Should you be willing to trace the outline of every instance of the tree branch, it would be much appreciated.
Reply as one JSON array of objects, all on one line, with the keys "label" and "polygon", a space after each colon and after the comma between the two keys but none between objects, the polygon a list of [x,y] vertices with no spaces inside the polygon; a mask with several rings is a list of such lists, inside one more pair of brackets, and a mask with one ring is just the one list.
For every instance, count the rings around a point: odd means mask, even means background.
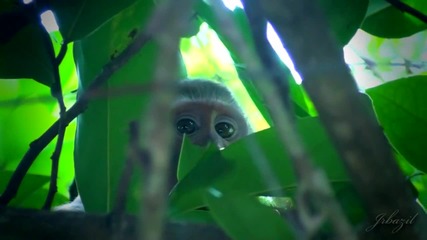
[{"label": "tree branch", "polygon": [[280,99],[288,110],[292,112],[289,95],[290,94],[289,83],[293,79],[288,79],[282,68],[280,60],[269,42],[267,38],[267,20],[261,11],[259,11],[260,7],[259,1],[247,0],[242,0],[252,33],[253,38],[255,43],[256,52],[260,60],[260,62],[266,71],[265,73],[269,74],[273,84],[277,90],[277,94],[279,95]]},{"label": "tree branch", "polygon": [[[152,95],[150,102],[139,126],[140,131],[138,148],[134,152],[147,152],[149,157],[141,160],[147,160],[150,167],[149,171],[145,170],[143,175],[147,177],[144,182],[142,191],[142,203],[139,215],[143,223],[142,225],[141,239],[162,239],[167,205],[169,181],[170,161],[173,154],[172,150],[174,139],[174,132],[171,124],[171,104],[175,98],[176,88],[167,87]],[[159,52],[154,75],[154,84],[162,86],[171,86],[178,78],[179,73],[178,65],[179,43],[180,37],[184,35],[184,30],[188,28],[188,19],[191,19],[194,0],[176,1],[171,0],[160,3],[152,17],[152,22],[147,27],[148,32],[155,32],[152,36],[159,48]],[[154,23],[163,27],[160,29]]]},{"label": "tree branch", "polygon": [[427,24],[427,16],[421,12],[405,3],[399,0],[385,0],[389,3],[398,9],[411,15],[415,17],[421,21]]},{"label": "tree branch", "polygon": [[[303,221],[304,232],[299,231],[304,238],[309,238],[316,234],[321,225],[328,219],[334,224],[338,238],[354,239],[354,235],[340,207],[334,198],[331,188],[324,172],[320,169],[314,167],[310,158],[303,145],[299,135],[294,126],[292,118],[293,115],[285,105],[287,101],[283,101],[283,93],[279,93],[274,81],[286,82],[283,72],[279,71],[269,64],[274,62],[271,55],[263,54],[259,59],[238,33],[239,32],[232,19],[226,14],[224,14],[224,7],[219,4],[212,4],[212,5],[224,35],[233,45],[244,63],[247,64],[247,70],[257,88],[260,92],[268,105],[272,118],[284,149],[288,151],[294,168],[298,176],[299,184],[305,186],[298,189],[299,200],[298,204],[300,212],[307,213],[311,205],[306,199],[313,199],[318,214],[305,214]],[[267,168],[260,168],[260,173],[265,177],[265,181],[269,184],[271,189],[277,189],[278,185],[277,176],[271,175],[271,171]],[[255,164],[260,166],[265,164],[261,158],[256,158]],[[255,144],[249,148],[255,153],[256,149]],[[259,40],[256,44],[266,43],[265,40]],[[294,226],[297,230],[299,223],[294,223]],[[258,16],[253,19],[255,19],[262,20],[262,17]],[[258,46],[259,52],[264,46]],[[256,155],[263,156],[262,151]],[[261,34],[258,28],[257,33]],[[250,14],[255,11],[249,11]],[[255,37],[261,39],[261,37],[257,36]]]},{"label": "tree branch", "polygon": [[50,209],[55,195],[57,191],[57,182],[59,163],[60,156],[62,149],[65,133],[66,128],[68,124],[65,123],[63,117],[66,113],[66,109],[63,97],[61,81],[60,77],[59,68],[62,59],[65,55],[64,51],[68,48],[63,46],[62,45],[60,53],[61,55],[56,58],[55,55],[53,44],[48,33],[41,24],[39,24],[40,28],[43,28],[44,43],[49,52],[49,55],[51,59],[51,63],[53,68],[54,82],[51,88],[51,92],[52,96],[56,98],[59,106],[60,112],[60,117],[58,125],[58,133],[57,142],[53,153],[51,157],[52,164],[51,169],[50,183],[48,193],[44,204],[42,208],[45,209]]},{"label": "tree branch", "polygon": [[[312,99],[319,113],[319,116],[331,138],[337,147],[354,185],[362,198],[370,221],[375,221],[380,214],[386,214],[390,216],[394,211],[399,210],[399,214],[395,217],[401,219],[409,219],[416,214],[420,215],[415,226],[407,226],[397,233],[392,235],[392,226],[388,225],[377,226],[380,239],[426,239],[427,235],[424,227],[426,223],[424,213],[420,212],[408,187],[404,177],[393,157],[390,147],[381,129],[375,119],[369,115],[359,95],[357,87],[344,60],[342,51],[333,37],[328,25],[318,6],[311,1],[305,0],[288,0],[284,1],[274,0],[262,1],[264,10],[286,47],[303,79],[303,85]],[[312,43],[313,39],[316,39],[316,44]]]},{"label": "tree branch", "polygon": [[[99,239],[112,240],[117,239],[111,227],[112,223],[110,215],[98,215],[79,212],[54,212],[25,209],[17,209],[0,207],[0,239],[6,239],[23,240],[30,239],[35,240],[58,239],[69,240],[92,239]],[[196,240],[200,239],[207,240],[224,240],[229,239],[224,232],[216,226],[173,222],[166,223],[164,239],[173,240]],[[137,230],[139,226],[135,216],[125,214],[122,219],[123,223],[120,239],[138,239]]]},{"label": "tree branch", "polygon": [[58,134],[60,124],[67,125],[81,113],[86,109],[92,92],[97,89],[103,84],[118,70],[127,63],[130,58],[152,38],[143,31],[136,36],[134,41],[121,53],[104,66],[102,72],[97,76],[95,78],[87,89],[79,98],[76,102],[68,111],[37,139],[30,144],[30,147],[20,162],[17,168],[13,174],[4,192],[0,197],[0,205],[7,205],[16,195],[20,185],[25,175],[39,154]]}]

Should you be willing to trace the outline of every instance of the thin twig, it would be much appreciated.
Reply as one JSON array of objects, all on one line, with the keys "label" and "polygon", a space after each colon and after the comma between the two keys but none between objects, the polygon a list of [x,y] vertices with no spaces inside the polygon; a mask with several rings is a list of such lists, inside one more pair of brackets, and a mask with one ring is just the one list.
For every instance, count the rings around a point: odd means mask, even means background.
[{"label": "thin twig", "polygon": [[67,52],[68,48],[68,44],[64,42],[61,46],[60,50],[55,60],[55,63],[58,65],[56,66],[60,66],[60,65],[62,62]]},{"label": "thin twig", "polygon": [[[268,104],[276,128],[284,148],[289,152],[292,162],[300,181],[304,188],[299,188],[298,194],[302,200],[307,195],[314,196],[321,195],[323,200],[327,198],[328,202],[314,200],[320,212],[319,217],[322,218],[322,214],[331,219],[333,223],[337,223],[336,219],[340,220],[338,231],[339,238],[355,239],[352,230],[334,197],[330,186],[325,175],[321,170],[314,167],[310,158],[303,145],[299,135],[293,126],[292,114],[286,106],[286,101],[283,101],[283,95],[277,92],[278,88],[273,85],[274,81],[286,82],[284,75],[275,68],[269,69],[270,63],[274,62],[273,55],[262,54],[261,60],[266,61],[261,63],[242,38],[238,33],[237,28],[232,20],[225,14],[221,14],[223,7],[219,3],[211,4],[218,16],[218,20],[223,29],[223,32],[234,45],[241,58],[247,65],[247,69],[254,81],[254,83],[260,91]],[[322,223],[314,219],[317,216],[311,216],[304,224],[305,229],[317,230],[321,225],[312,226],[314,222]],[[301,209],[306,208],[307,202],[303,201],[298,204]],[[262,21],[262,17],[258,16],[252,20]],[[265,40],[258,40],[258,44],[266,44]],[[313,231],[306,234],[313,235]],[[256,47],[261,50],[263,46]],[[257,24],[262,24],[259,22],[254,22]],[[250,13],[254,12],[250,10]]]},{"label": "thin twig", "polygon": [[55,58],[54,51],[53,43],[50,39],[49,35],[45,30],[44,34],[45,38],[44,43],[49,51],[51,57],[51,61],[53,69],[54,77],[54,82],[51,88],[51,93],[57,100],[59,106],[60,112],[60,117],[58,127],[58,134],[57,141],[54,152],[51,157],[52,163],[51,170],[50,183],[48,193],[44,204],[42,208],[45,209],[50,209],[55,195],[57,191],[57,182],[59,163],[60,156],[64,140],[65,132],[67,124],[64,123],[64,114],[66,114],[66,108],[64,103],[61,82],[59,71],[59,67],[63,57],[64,58],[67,47],[61,47],[62,55],[58,57],[62,59]]},{"label": "thin twig", "polygon": [[130,135],[127,157],[124,168],[120,177],[114,208],[108,216],[110,224],[110,229],[112,233],[111,238],[114,240],[125,239],[127,226],[126,225],[126,205],[129,188],[134,171],[134,167],[137,166],[138,161],[141,157],[144,159],[146,158],[137,153],[138,149],[138,140],[139,134],[137,122],[133,121],[129,124],[129,137]]},{"label": "thin twig", "polygon": [[[411,226],[407,225],[397,233],[392,233],[392,226],[384,225],[376,231],[372,231],[366,234],[379,234],[376,238],[387,239],[423,239],[427,237],[425,229],[426,220],[424,214],[419,212],[410,190],[392,154],[389,144],[375,118],[368,114],[366,108],[361,99],[355,82],[343,58],[342,50],[329,29],[329,25],[319,6],[308,0],[281,0],[262,1],[264,11],[269,13],[267,17],[271,22],[288,51],[303,79],[303,85],[311,98],[319,114],[319,117],[336,147],[355,187],[362,199],[370,221],[375,222],[382,213],[388,216],[398,209],[399,213],[394,218],[407,219],[418,214],[417,223]],[[311,42],[315,39],[316,43]]]},{"label": "thin twig", "polygon": [[[276,96],[277,92],[271,90],[274,89],[271,84],[271,82],[266,79],[266,74],[263,75],[262,65],[261,67],[259,60],[246,42],[242,37],[238,28],[231,17],[226,11],[228,11],[223,4],[219,1],[212,1],[212,7],[214,12],[216,16],[217,21],[222,34],[231,44],[238,56],[246,66],[244,70],[248,72],[251,78],[254,85],[261,88],[269,87],[270,89],[271,91],[265,95],[263,93],[262,97],[266,98],[270,95]],[[278,106],[282,106],[283,102],[278,101]],[[272,187],[278,187],[274,183],[270,183]],[[282,98],[279,97],[272,97],[277,100]],[[271,107],[269,103],[269,107]]]},{"label": "thin twig", "polygon": [[[4,192],[0,197],[0,205],[6,205],[15,197],[21,183],[25,175],[32,164],[36,158],[45,147],[57,136],[59,127],[59,120],[58,120],[37,139],[33,141],[30,145],[30,147],[20,162],[17,168],[10,179],[8,184]],[[81,101],[77,101],[67,112],[64,118],[64,122],[68,124],[83,111],[86,107],[87,102]]]},{"label": "thin twig", "polygon": [[127,200],[127,196],[130,182],[135,164],[135,159],[136,151],[138,144],[138,136],[139,132],[138,130],[138,126],[136,122],[132,121],[129,125],[130,138],[129,141],[128,154],[123,171],[122,172],[117,191],[117,195],[114,208],[112,212],[114,212],[117,214],[121,214],[125,212],[125,209]]},{"label": "thin twig", "polygon": [[415,17],[421,21],[427,24],[427,15],[424,14],[418,10],[399,0],[385,0],[389,3],[398,9],[411,15]]},{"label": "thin twig", "polygon": [[[170,159],[174,138],[173,130],[170,121],[170,103],[174,100],[175,88],[164,88],[163,90],[151,96],[151,102],[143,116],[139,128],[141,132],[140,143],[138,152],[147,152],[148,157],[143,164],[150,166],[149,171],[144,171],[146,180],[143,185],[142,194],[142,207],[140,211],[140,218],[143,223],[140,234],[141,239],[154,240],[162,239],[164,228],[168,194]],[[154,75],[154,84],[161,86],[173,85],[172,81],[178,79],[178,63],[179,39],[188,25],[188,20],[192,15],[192,6],[195,0],[187,0],[185,1],[165,1],[157,7],[147,27],[147,31],[153,34],[153,38],[159,47],[159,51],[156,68]]]},{"label": "thin twig", "polygon": [[91,95],[91,92],[97,89],[103,84],[118,70],[127,63],[129,59],[141,49],[151,38],[147,33],[141,31],[135,38],[135,39],[126,49],[104,66],[100,74],[96,76],[87,89],[79,98],[73,106],[63,115],[47,130],[37,139],[30,144],[30,147],[20,162],[17,168],[13,174],[4,192],[0,197],[0,205],[7,205],[15,196],[24,177],[36,158],[45,147],[58,135],[58,132],[61,122],[66,126],[74,119],[86,109]]}]

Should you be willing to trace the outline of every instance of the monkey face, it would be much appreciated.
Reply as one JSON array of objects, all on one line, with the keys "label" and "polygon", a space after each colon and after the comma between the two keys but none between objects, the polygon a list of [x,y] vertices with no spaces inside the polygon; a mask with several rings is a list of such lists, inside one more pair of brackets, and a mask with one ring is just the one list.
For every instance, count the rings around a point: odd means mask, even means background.
[{"label": "monkey face", "polygon": [[232,105],[226,105],[220,102],[188,101],[189,102],[184,101],[176,105],[173,112],[174,116],[174,124],[178,138],[182,140],[183,134],[187,135],[192,143],[201,146],[205,146],[210,143],[215,144],[220,150],[231,143],[248,134],[248,128],[246,120],[239,109],[235,109]]}]

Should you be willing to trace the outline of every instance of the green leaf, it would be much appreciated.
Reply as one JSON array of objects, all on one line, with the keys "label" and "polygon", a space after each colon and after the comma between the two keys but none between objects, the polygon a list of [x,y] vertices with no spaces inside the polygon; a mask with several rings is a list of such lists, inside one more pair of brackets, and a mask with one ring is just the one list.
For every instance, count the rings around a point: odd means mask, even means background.
[{"label": "green leaf", "polygon": [[[232,191],[237,190],[243,193],[250,194],[258,194],[275,190],[279,187],[286,189],[294,189],[297,183],[289,157],[282,144],[274,128],[272,128],[248,136],[234,143],[222,151],[220,156],[211,159],[211,162],[202,160],[195,168],[191,170],[183,180],[177,184],[176,188],[171,192],[171,204],[172,214],[188,211],[204,205],[203,194],[207,187],[213,186],[221,191],[226,190]],[[339,182],[346,181],[348,178],[341,162],[332,144],[326,134],[321,124],[317,118],[297,119],[297,128],[301,135],[302,139],[307,151],[310,155],[316,165],[324,169],[331,182]],[[210,163],[218,169],[220,165],[224,170],[222,176],[211,177]],[[270,183],[267,179],[276,179],[279,186]]]},{"label": "green leaf", "polygon": [[353,0],[349,1],[333,0],[320,0],[320,4],[325,13],[331,27],[331,29],[334,33],[342,47],[346,45],[354,35],[361,25],[365,15],[368,8],[369,0]]},{"label": "green leaf", "polygon": [[0,10],[0,31],[2,34],[0,37],[0,78],[6,79],[21,78],[31,78],[40,83],[50,86],[54,82],[53,71],[53,63],[54,57],[50,47],[50,39],[44,28],[38,23],[38,19],[33,11],[23,8],[16,8],[9,11]]},{"label": "green leaf", "polygon": [[396,150],[401,154],[413,165],[420,170],[427,172],[427,163],[425,160],[425,149],[427,149],[427,143],[424,138],[427,134],[427,108],[425,103],[427,102],[427,76],[415,76],[413,77],[399,79],[367,90],[368,95],[372,98],[376,114],[380,123],[384,130],[387,137]]},{"label": "green leaf", "polygon": [[[24,155],[29,148],[29,144],[41,136],[57,119],[59,110],[54,99],[50,95],[49,89],[39,83],[26,79],[0,80],[0,170],[3,166],[5,170],[14,171]],[[68,126],[65,134],[64,143],[59,164],[58,193],[68,196],[68,187],[73,178],[74,173],[73,162],[73,147],[75,128],[75,122],[71,122]],[[39,155],[29,170],[29,174],[34,174],[46,176],[50,176],[51,160],[50,158],[54,150],[56,142],[55,138]],[[68,80],[63,83],[68,86]]]},{"label": "green leaf", "polygon": [[367,16],[369,16],[373,14],[386,8],[391,6],[387,1],[381,0],[370,0],[369,2],[368,9],[366,15]]},{"label": "green leaf", "polygon": [[[293,168],[289,156],[282,143],[275,128],[271,128],[244,138],[222,151],[223,156],[228,159],[233,159],[236,163],[238,171],[234,177],[233,181],[227,183],[229,188],[234,189],[246,190],[250,193],[257,193],[272,190],[265,180],[269,173],[276,177],[282,187],[287,188],[294,188],[296,185],[296,179],[293,172]],[[296,126],[306,150],[316,165],[324,169],[327,175],[331,181],[342,181],[348,178],[339,157],[324,130],[320,122],[317,118],[304,118],[302,119],[297,119]],[[268,166],[270,172],[261,172],[260,167]],[[261,155],[253,148],[256,144],[260,146]]]},{"label": "green leaf", "polygon": [[[312,117],[317,116],[317,112],[315,108],[313,103],[304,89],[302,85],[297,84],[296,82],[291,80],[290,82],[289,80],[290,92],[290,96],[295,110],[294,110],[296,115],[300,117]],[[289,71],[287,74],[288,75],[288,79],[294,79]]]},{"label": "green leaf", "polygon": [[[170,202],[169,215],[175,218],[184,213],[203,206],[203,195],[206,189],[220,179],[232,173],[234,169],[234,165],[232,161],[228,161],[221,156],[219,150],[206,150],[200,147],[199,148],[198,152],[203,152],[201,159],[194,160],[190,159],[180,159],[180,161],[188,161],[192,162],[197,161],[198,163],[173,189],[170,195]],[[197,146],[193,146],[192,148],[197,148]]]},{"label": "green leaf", "polygon": [[[62,1],[50,0],[50,6],[55,15],[61,32],[66,43],[81,39],[92,32],[121,11],[136,2],[136,0],[123,0],[119,1],[111,0],[84,0]],[[139,10],[143,12],[150,9],[141,8]],[[152,1],[145,1],[150,5]]]},{"label": "green leaf", "polygon": [[[37,202],[35,198],[31,199],[31,195],[41,188],[47,183],[49,182],[50,178],[49,176],[38,175],[34,174],[26,174],[22,183],[16,196],[10,204],[10,206],[15,207],[23,207],[22,204],[23,201],[26,200]],[[4,191],[9,180],[13,173],[13,171],[0,171],[0,192]],[[41,207],[36,204],[33,204],[32,207]]]},{"label": "green leaf", "polygon": [[[141,50],[137,53],[99,89],[100,97],[92,99],[86,111],[78,117],[78,125],[75,149],[75,156],[76,178],[82,200],[88,212],[107,212],[111,210],[115,203],[119,179],[124,165],[129,139],[129,122],[140,119],[152,92],[147,88],[153,79],[157,63],[158,47],[154,42],[148,41]],[[79,92],[85,91],[93,80],[102,70],[103,66],[120,53],[133,41],[134,36],[142,31],[144,26],[151,15],[154,5],[153,1],[138,1],[137,3],[121,12],[89,36],[75,43],[75,57],[80,81]],[[130,211],[136,211],[135,207],[138,206],[137,196],[139,196],[138,177],[134,177],[128,194],[130,201],[128,205]]]},{"label": "green leaf", "polygon": [[[381,7],[379,11],[375,11],[365,19],[361,28],[365,31],[373,35],[384,38],[400,38],[407,37],[423,30],[427,29],[427,24],[409,14],[402,11],[393,6],[389,5],[388,7]],[[424,1],[412,0],[404,0],[403,2],[407,4],[413,8],[423,13],[427,13],[427,6]]]},{"label": "green leaf", "polygon": [[263,240],[290,239],[294,239],[291,229],[285,224],[285,220],[272,208],[262,205],[253,197],[249,197],[242,194],[232,193],[230,192],[224,193],[212,188],[207,191],[206,200],[214,218],[225,231],[229,234],[232,239],[240,240],[255,239]]},{"label": "green leaf", "polygon": [[[48,193],[48,189],[47,184],[42,188],[40,188],[28,197],[24,198],[19,204],[20,209],[21,208],[34,208],[41,209],[44,204],[46,197]],[[64,203],[68,202],[68,193],[65,195],[58,193],[56,193],[53,201],[52,206],[57,206]],[[14,205],[14,201],[11,201],[11,205]]]},{"label": "green leaf", "polygon": [[178,168],[177,173],[178,180],[180,180],[184,178],[198,163],[202,158],[206,155],[212,154],[213,152],[217,151],[216,147],[212,145],[210,145],[206,147],[202,147],[192,144],[189,138],[188,137],[184,137],[183,142],[180,153]]},{"label": "green leaf", "polygon": [[[76,178],[82,200],[87,212],[107,212],[113,207],[117,189],[117,185],[126,157],[126,149],[128,141],[129,122],[139,118],[147,100],[147,94],[142,92],[137,94],[112,95],[97,99],[91,101],[86,111],[78,117],[78,132],[75,145],[75,156]],[[142,25],[146,20],[153,6],[150,2],[150,4],[139,4],[127,9],[116,16],[88,37],[75,43],[74,48],[74,54],[81,85],[78,91],[84,91],[106,64],[126,47],[133,40],[129,33],[142,31]],[[136,85],[147,84],[152,79],[154,68],[153,63],[157,53],[157,47],[151,43],[148,43],[121,69],[112,76],[100,90],[105,94],[115,90],[130,89]]]}]

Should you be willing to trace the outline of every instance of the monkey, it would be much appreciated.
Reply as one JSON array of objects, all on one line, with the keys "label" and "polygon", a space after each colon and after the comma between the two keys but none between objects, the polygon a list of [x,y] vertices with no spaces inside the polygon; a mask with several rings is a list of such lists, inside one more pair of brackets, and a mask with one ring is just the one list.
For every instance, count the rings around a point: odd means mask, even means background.
[{"label": "monkey", "polygon": [[[177,182],[176,175],[181,145],[185,134],[194,145],[205,146],[209,144],[214,144],[217,148],[221,150],[241,138],[251,133],[252,130],[246,116],[233,95],[223,84],[218,83],[208,80],[198,79],[192,80],[183,80],[178,82],[176,98],[172,105],[171,110],[172,118],[176,134],[176,139],[173,151],[171,165],[172,176],[169,176],[171,187]],[[65,204],[54,208],[55,211],[67,210],[74,211],[84,211],[84,207],[79,195],[71,203]]]},{"label": "monkey", "polygon": [[224,85],[210,81],[197,79],[199,80],[193,80],[181,81],[178,86],[178,92],[177,97],[172,107],[172,114],[178,137],[182,137],[185,133],[193,144],[201,146],[205,146],[209,143],[214,143],[220,150],[244,136],[248,135],[251,130],[246,117],[232,94]]}]

